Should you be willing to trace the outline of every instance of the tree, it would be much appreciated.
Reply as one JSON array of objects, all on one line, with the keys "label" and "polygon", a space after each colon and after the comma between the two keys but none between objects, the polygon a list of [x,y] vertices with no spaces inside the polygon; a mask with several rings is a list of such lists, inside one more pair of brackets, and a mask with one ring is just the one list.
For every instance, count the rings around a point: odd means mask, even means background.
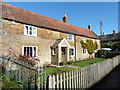
[{"label": "tree", "polygon": [[88,52],[91,58],[91,55],[93,59],[92,53],[93,55],[94,51],[95,50],[99,47],[98,46],[96,41],[94,44],[92,40],[87,40],[85,44],[83,40],[80,42],[82,46],[82,48],[87,49]]},{"label": "tree", "polygon": [[119,49],[120,51],[120,43],[116,43],[112,45],[112,49],[114,50]]}]

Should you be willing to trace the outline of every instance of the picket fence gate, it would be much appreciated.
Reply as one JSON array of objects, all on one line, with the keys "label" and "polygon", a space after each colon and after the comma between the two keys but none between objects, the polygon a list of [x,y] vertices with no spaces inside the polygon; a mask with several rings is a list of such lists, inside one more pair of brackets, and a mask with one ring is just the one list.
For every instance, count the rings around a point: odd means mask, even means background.
[{"label": "picket fence gate", "polygon": [[82,89],[91,87],[93,85],[99,81],[109,73],[114,68],[120,64],[120,56],[117,56],[115,57],[102,62],[96,63],[93,64],[85,67],[80,68],[76,68],[78,69],[72,71],[68,71],[61,73],[50,75],[49,76],[47,80],[47,83],[48,87],[46,88],[52,89],[50,88],[63,89],[67,88],[71,89],[76,88],[80,88]]}]

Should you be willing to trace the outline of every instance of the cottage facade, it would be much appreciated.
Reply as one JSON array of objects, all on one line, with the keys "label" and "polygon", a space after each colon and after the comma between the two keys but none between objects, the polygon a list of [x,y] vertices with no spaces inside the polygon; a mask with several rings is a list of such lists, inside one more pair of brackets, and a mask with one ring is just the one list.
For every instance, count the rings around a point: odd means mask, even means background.
[{"label": "cottage facade", "polygon": [[63,18],[63,22],[38,14],[19,8],[8,4],[2,4],[2,32],[0,33],[1,39],[2,39],[0,44],[2,48],[1,47],[1,51],[0,55],[3,56],[1,55],[5,56],[9,54],[8,49],[11,48],[14,53],[20,55],[28,55],[39,59],[41,64],[51,63],[53,64],[57,64],[57,66],[60,62],[64,62],[72,60],[74,61],[83,60],[89,58],[89,55],[86,49],[83,49],[80,43],[81,40],[87,41],[85,40],[90,39],[94,42],[96,41],[98,45],[98,49],[100,49],[100,39],[91,29],[89,25],[89,29],[87,29],[75,26],[68,24],[68,17],[65,15]]}]

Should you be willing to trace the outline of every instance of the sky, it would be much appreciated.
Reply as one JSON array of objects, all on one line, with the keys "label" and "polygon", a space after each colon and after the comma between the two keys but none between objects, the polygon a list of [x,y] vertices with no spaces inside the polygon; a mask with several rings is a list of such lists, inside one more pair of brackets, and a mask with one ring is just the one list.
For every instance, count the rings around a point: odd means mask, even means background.
[{"label": "sky", "polygon": [[117,33],[118,29],[118,2],[6,2],[8,3],[15,6],[31,11],[42,15],[46,16],[62,21],[62,18],[64,15],[65,12],[69,18],[69,22],[68,23],[79,27],[88,28],[88,25],[91,24],[92,24],[93,28],[92,30],[98,35],[100,35],[100,19],[101,19],[103,24],[102,27],[103,32],[105,32],[107,34],[111,34],[114,28],[115,29]]}]

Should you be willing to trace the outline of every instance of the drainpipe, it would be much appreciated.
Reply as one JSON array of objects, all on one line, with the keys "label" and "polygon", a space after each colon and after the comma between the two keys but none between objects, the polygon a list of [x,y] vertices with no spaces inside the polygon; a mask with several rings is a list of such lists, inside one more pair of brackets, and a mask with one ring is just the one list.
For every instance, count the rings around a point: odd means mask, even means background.
[{"label": "drainpipe", "polygon": [[75,61],[77,61],[77,55],[76,54],[77,54],[76,50],[77,52],[76,48],[77,50],[76,43],[76,35],[74,35],[74,42],[75,52]]}]

